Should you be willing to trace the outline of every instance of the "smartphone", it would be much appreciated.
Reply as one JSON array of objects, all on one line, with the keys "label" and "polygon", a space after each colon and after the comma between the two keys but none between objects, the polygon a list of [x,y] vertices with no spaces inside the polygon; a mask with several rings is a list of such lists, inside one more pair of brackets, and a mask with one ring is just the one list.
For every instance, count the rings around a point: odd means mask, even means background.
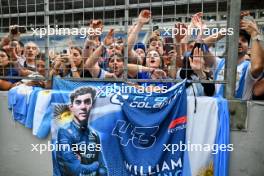
[{"label": "smartphone", "polygon": [[60,56],[61,60],[65,65],[69,65],[70,64],[69,61],[69,57],[70,56],[61,54]]},{"label": "smartphone", "polygon": [[174,49],[173,40],[173,38],[171,37],[165,37],[164,40],[165,46],[164,44],[164,49],[166,53],[168,53],[172,50]]},{"label": "smartphone", "polygon": [[254,21],[254,18],[251,16],[245,16],[244,15],[243,20],[250,21]]},{"label": "smartphone", "polygon": [[63,49],[62,54],[67,54],[68,53],[66,49]]}]

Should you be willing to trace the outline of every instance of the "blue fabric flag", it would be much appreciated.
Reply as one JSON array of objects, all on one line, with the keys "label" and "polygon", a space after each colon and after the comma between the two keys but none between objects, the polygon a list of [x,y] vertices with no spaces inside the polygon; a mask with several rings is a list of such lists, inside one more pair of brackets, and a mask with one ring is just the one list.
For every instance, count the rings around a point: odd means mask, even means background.
[{"label": "blue fabric flag", "polygon": [[[150,94],[146,93],[124,93],[124,90],[119,89],[118,86],[124,86],[124,84],[112,84],[106,83],[92,84],[92,86],[97,89],[97,98],[89,118],[90,122],[89,126],[98,134],[102,148],[101,151],[108,175],[115,175],[119,176],[132,175],[181,175],[182,171],[184,151],[176,151],[164,150],[166,145],[171,144],[168,146],[184,143],[185,139],[185,131],[187,120],[187,99],[185,87],[185,81],[174,86],[168,91],[164,93],[154,93]],[[61,87],[63,94],[57,93],[53,94],[53,100],[60,103],[69,104],[69,99],[64,90],[68,90],[68,97],[70,92],[80,86],[90,86],[90,83],[74,85],[74,83],[70,84],[65,83],[70,87],[65,86]],[[53,162],[55,166],[54,169],[54,174],[59,176],[56,162]],[[57,130],[54,130],[53,137],[53,141],[56,141]],[[56,159],[56,154],[53,153],[53,158]],[[58,123],[54,125],[59,127]]]}]

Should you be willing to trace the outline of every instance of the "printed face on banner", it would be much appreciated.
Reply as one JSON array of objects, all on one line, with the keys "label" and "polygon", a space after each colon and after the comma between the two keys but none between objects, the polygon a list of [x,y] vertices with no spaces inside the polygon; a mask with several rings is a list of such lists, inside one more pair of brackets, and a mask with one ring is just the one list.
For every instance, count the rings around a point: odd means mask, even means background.
[{"label": "printed face on banner", "polygon": [[[54,175],[85,175],[90,176],[103,175],[107,175],[107,169],[104,164],[103,157],[101,154],[101,148],[100,137],[97,132],[93,129],[86,123],[81,122],[87,122],[92,108],[94,99],[96,92],[95,87],[85,86],[75,89],[70,95],[69,92],[71,91],[61,92],[56,98],[56,100],[61,103],[56,103],[54,107],[54,124],[53,143],[56,147],[56,149],[53,153],[54,157]],[[67,99],[63,99],[62,96],[66,96],[69,98],[70,104],[71,105],[67,104]]]},{"label": "printed face on banner", "polygon": [[90,110],[92,106],[92,99],[91,94],[83,94],[85,95],[81,95],[74,99],[74,100],[71,106],[70,104],[70,109],[74,115],[74,117],[82,121],[88,118],[88,115]]}]

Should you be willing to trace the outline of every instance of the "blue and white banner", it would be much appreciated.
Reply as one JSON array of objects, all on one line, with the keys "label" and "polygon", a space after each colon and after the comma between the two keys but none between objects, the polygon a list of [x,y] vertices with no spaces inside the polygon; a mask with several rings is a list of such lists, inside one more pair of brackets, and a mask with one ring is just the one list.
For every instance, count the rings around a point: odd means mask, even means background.
[{"label": "blue and white banner", "polygon": [[[9,107],[12,111],[14,119],[29,128],[33,128],[33,134],[40,138],[46,137],[51,129],[52,135],[52,142],[56,148],[52,151],[53,161],[53,175],[57,176],[72,175],[105,175],[114,176],[149,175],[162,176],[168,175],[173,176],[182,175],[186,176],[203,175],[228,176],[228,170],[229,152],[233,150],[233,146],[229,142],[229,117],[227,101],[220,97],[200,97],[186,96],[185,82],[180,83],[165,91],[159,92],[146,92],[124,83],[84,82],[75,82],[58,79],[54,79],[52,91],[23,86],[13,88],[9,93]],[[83,108],[76,109],[77,105],[82,107],[84,103],[89,111],[87,116],[89,123],[83,128],[81,121],[76,120],[76,116],[83,117]],[[91,101],[91,97],[78,94],[72,97],[73,93],[86,89],[95,90],[95,99]]]},{"label": "blue and white banner", "polygon": [[[107,174],[120,176],[131,175],[181,175],[183,166],[183,159],[184,151],[173,152],[169,151],[163,151],[165,144],[179,144],[185,142],[185,135],[187,119],[187,98],[185,88],[184,82],[172,87],[169,91],[162,93],[127,93],[123,90],[133,88],[123,83],[118,85],[123,87],[122,89],[116,84],[108,84],[104,85],[88,83],[85,86],[80,83],[75,87],[73,83],[57,88],[62,92],[54,94],[53,99],[60,103],[69,104],[69,94],[65,90],[71,91],[80,87],[92,87],[97,90],[97,94],[96,101],[92,109],[89,119],[89,127],[99,136],[101,147],[101,155],[103,159],[103,164],[107,169]],[[57,130],[52,130],[55,132],[53,140],[56,141]],[[64,84],[65,82],[56,83],[57,79],[54,84],[56,86]],[[56,119],[56,127],[61,126],[60,122]],[[62,168],[58,162],[56,172]],[[58,103],[56,107],[60,106]]]}]

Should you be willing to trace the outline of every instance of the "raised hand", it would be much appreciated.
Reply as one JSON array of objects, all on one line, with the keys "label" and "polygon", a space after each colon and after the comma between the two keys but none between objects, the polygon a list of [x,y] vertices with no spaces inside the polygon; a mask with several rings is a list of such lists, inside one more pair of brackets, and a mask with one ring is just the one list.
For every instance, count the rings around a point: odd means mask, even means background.
[{"label": "raised hand", "polygon": [[166,77],[166,72],[160,69],[155,69],[152,74],[155,79],[161,79]]},{"label": "raised hand", "polygon": [[194,50],[193,57],[193,59],[189,57],[190,65],[192,69],[194,72],[199,71],[203,71],[205,68],[204,64],[205,64],[203,53],[204,52],[200,49],[202,48],[197,48],[197,46]]},{"label": "raised hand", "polygon": [[90,35],[90,39],[91,38],[99,36],[98,34],[99,30],[101,34],[103,29],[103,24],[102,20],[91,20],[89,26],[90,27],[94,29],[94,31],[93,35]]},{"label": "raised hand", "polygon": [[12,25],[10,26],[9,27],[9,38],[11,38],[11,40],[16,39],[14,40],[19,40],[20,36],[19,27],[18,25]]},{"label": "raised hand", "polygon": [[243,11],[240,13],[240,17],[241,19],[245,16],[250,16],[250,12],[248,11]]},{"label": "raised hand", "polygon": [[206,28],[205,27],[205,25],[202,19],[203,13],[201,12],[199,12],[195,14],[192,16],[191,22],[194,26],[195,27],[202,29]]},{"label": "raised hand", "polygon": [[95,28],[93,29],[100,28],[101,28],[102,30],[103,26],[102,20],[91,20],[90,25],[90,27]]},{"label": "raised hand", "polygon": [[139,15],[138,18],[138,22],[142,24],[145,24],[149,22],[151,17],[151,12],[148,10],[142,10]]},{"label": "raised hand", "polygon": [[192,24],[196,27],[200,27],[202,24],[202,19],[201,19],[203,15],[203,13],[201,12],[199,12],[193,15],[191,20]]},{"label": "raised hand", "polygon": [[[175,38],[178,43],[180,43],[183,38],[187,35],[187,30],[188,32],[187,26],[183,23],[176,23],[175,26],[175,30],[173,31]],[[177,34],[176,32],[177,30]]]},{"label": "raised hand", "polygon": [[106,36],[103,43],[104,43],[105,46],[110,46],[113,42],[114,44],[114,40],[113,33],[114,35],[114,30],[112,27]]},{"label": "raised hand", "polygon": [[261,33],[260,32],[255,21],[247,20],[241,20],[240,25],[241,29],[242,29],[248,32],[251,36],[252,37],[257,35]]}]

